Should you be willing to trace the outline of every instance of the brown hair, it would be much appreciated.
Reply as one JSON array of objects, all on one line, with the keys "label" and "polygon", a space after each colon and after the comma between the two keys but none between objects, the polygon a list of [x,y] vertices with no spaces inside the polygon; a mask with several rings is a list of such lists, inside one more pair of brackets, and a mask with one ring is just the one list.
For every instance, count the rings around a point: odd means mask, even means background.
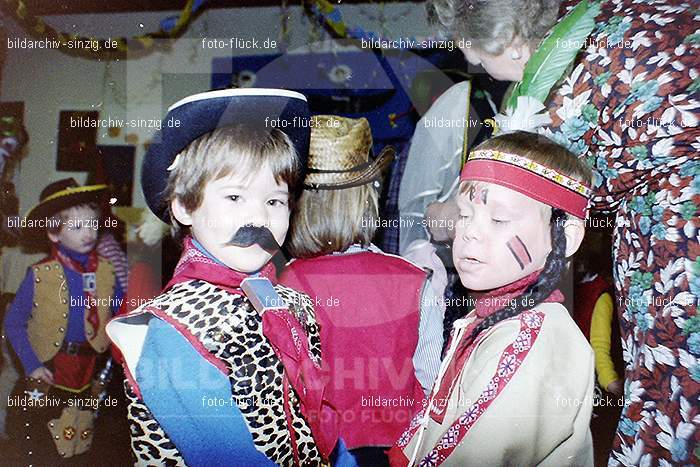
[{"label": "brown hair", "polygon": [[[592,184],[592,171],[584,159],[578,157],[562,146],[542,135],[523,131],[518,131],[500,135],[487,140],[472,150],[492,150],[519,155],[559,172],[588,186]],[[461,184],[459,193],[463,195],[480,182],[468,181]]]},{"label": "brown hair", "polygon": [[289,252],[295,257],[308,258],[345,250],[354,243],[359,243],[364,246],[369,245],[376,230],[378,215],[378,192],[371,182],[360,186],[342,189],[318,190],[307,189],[303,191],[298,204],[298,208],[293,217],[288,245]]},{"label": "brown hair", "polygon": [[[549,214],[550,231],[552,248],[547,257],[543,268],[535,282],[527,287],[523,293],[512,300],[510,304],[494,312],[474,328],[461,345],[470,345],[479,334],[504,320],[534,308],[545,300],[556,289],[567,266],[565,224],[568,214],[557,208],[552,208]],[[518,154],[562,173],[583,183],[589,185],[591,180],[591,171],[587,164],[563,147],[541,135],[520,131],[497,136],[486,141],[474,149],[484,149]],[[452,312],[446,314],[443,322],[445,335],[449,335],[455,320],[463,315]],[[464,195],[475,182],[467,181],[460,186],[460,195]]]},{"label": "brown hair", "polygon": [[99,217],[101,213],[101,209],[98,203],[94,202],[89,202],[68,207],[58,212],[50,217],[47,223],[47,227],[46,229],[47,233],[56,234],[60,233],[62,229],[66,224],[70,216],[69,211],[76,209],[90,209]]},{"label": "brown hair", "polygon": [[[208,182],[230,175],[235,172],[251,173],[266,163],[270,165],[276,183],[287,183],[290,194],[296,192],[300,183],[302,168],[294,145],[285,133],[277,129],[270,129],[240,124],[219,128],[196,139],[178,154],[179,162],[169,174],[167,186],[163,198],[168,210],[172,223],[171,231],[176,237],[180,232],[181,227],[170,210],[170,202],[177,198],[189,212],[196,210],[202,203],[204,188]],[[290,208],[293,207],[294,196],[290,196]]]}]

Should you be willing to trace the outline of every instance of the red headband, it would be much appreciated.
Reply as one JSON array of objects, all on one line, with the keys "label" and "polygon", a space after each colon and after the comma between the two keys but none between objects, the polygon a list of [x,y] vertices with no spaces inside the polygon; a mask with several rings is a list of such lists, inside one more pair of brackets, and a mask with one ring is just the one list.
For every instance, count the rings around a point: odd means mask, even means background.
[{"label": "red headband", "polygon": [[582,219],[586,219],[588,214],[588,200],[591,195],[591,188],[559,172],[519,155],[489,150],[476,150],[471,153],[461,173],[460,180],[465,181],[479,181],[497,184],[517,191],[527,196],[550,206],[561,209],[570,214]]}]

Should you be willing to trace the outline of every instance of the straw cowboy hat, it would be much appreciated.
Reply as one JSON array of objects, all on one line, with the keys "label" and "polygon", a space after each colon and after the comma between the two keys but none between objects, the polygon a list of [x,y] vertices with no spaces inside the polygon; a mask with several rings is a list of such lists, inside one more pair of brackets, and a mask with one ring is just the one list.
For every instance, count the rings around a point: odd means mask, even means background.
[{"label": "straw cowboy hat", "polygon": [[385,147],[377,157],[370,161],[370,154],[372,146],[372,137],[368,121],[364,118],[354,119],[344,117],[327,115],[312,116],[311,127],[311,135],[307,173],[304,183],[305,188],[316,189],[340,189],[363,185],[378,179],[394,158],[395,150],[389,146]]}]

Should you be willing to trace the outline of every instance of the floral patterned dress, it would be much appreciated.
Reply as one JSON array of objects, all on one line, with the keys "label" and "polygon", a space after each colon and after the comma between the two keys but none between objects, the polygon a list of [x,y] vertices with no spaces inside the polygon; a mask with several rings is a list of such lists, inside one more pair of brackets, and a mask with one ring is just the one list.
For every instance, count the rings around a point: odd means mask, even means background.
[{"label": "floral patterned dress", "polygon": [[699,1],[604,0],[595,26],[566,81],[553,94],[549,112],[554,124],[544,132],[576,153],[586,157],[594,169],[595,209],[616,213],[613,251],[615,259],[614,274],[626,367],[625,402],[608,465],[700,465],[700,458],[700,317],[696,314],[700,295],[699,220],[700,204],[700,132],[698,128],[700,76],[700,5]]}]

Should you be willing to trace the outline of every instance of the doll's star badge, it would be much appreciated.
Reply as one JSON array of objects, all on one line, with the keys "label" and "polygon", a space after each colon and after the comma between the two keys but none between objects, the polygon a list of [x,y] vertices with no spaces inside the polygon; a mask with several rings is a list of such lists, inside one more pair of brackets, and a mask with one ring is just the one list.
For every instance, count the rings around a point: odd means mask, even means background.
[{"label": "doll's star badge", "polygon": [[43,393],[36,388],[35,388],[31,391],[25,391],[25,392],[30,398],[30,400],[34,400],[37,401],[41,399],[44,395],[44,393]]}]

